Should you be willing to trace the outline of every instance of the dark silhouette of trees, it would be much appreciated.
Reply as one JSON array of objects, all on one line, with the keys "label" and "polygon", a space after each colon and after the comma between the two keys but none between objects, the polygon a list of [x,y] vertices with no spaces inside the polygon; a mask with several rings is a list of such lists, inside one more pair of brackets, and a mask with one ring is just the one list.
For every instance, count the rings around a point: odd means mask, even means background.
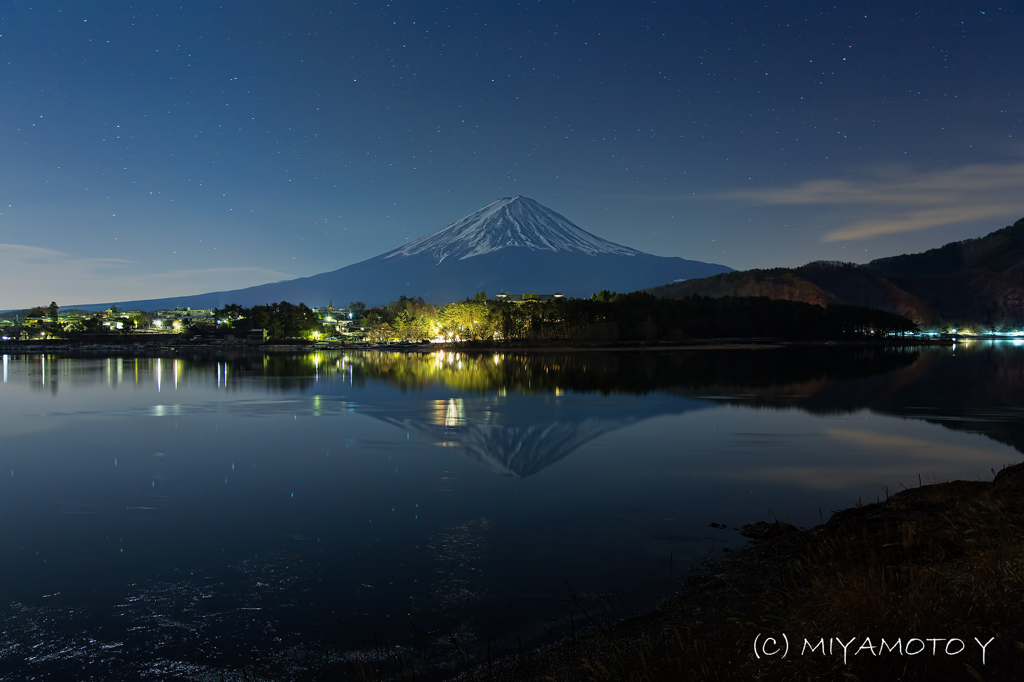
[{"label": "dark silhouette of trees", "polygon": [[[473,298],[451,303],[439,309],[418,298],[403,296],[387,305],[368,309],[352,303],[353,312],[360,310],[368,339],[379,343],[390,340],[419,341],[440,336],[450,340],[543,341],[570,341],[588,343],[671,343],[700,339],[739,339],[762,338],[797,340],[865,340],[917,332],[917,326],[905,317],[877,309],[842,305],[820,306],[803,302],[754,297],[711,298],[695,296],[672,299],[659,298],[644,292],[622,294],[604,290],[587,299],[530,300],[525,302]],[[309,338],[324,331],[316,314],[305,305],[282,302],[249,308],[232,304],[216,311],[217,317],[235,330],[267,329],[270,339]]]},{"label": "dark silhouette of trees", "polygon": [[630,342],[635,343],[677,342],[689,339],[722,338],[772,338],[802,340],[870,339],[917,331],[917,326],[905,317],[874,309],[854,306],[832,305],[827,308],[807,303],[754,297],[726,298],[685,297],[681,299],[662,299],[646,293],[617,294],[606,290],[595,294],[589,299],[559,299],[518,304],[501,301],[466,301],[448,305],[438,313],[438,326],[446,336],[465,339],[490,338],[501,340],[571,340],[602,343]]},{"label": "dark silhouette of trees", "polygon": [[247,333],[253,329],[266,329],[269,338],[274,340],[299,338],[308,339],[319,333],[323,333],[323,328],[316,313],[303,303],[296,305],[283,301],[282,302],[245,308],[236,304],[230,304],[215,312],[218,319],[223,320],[230,329]]}]

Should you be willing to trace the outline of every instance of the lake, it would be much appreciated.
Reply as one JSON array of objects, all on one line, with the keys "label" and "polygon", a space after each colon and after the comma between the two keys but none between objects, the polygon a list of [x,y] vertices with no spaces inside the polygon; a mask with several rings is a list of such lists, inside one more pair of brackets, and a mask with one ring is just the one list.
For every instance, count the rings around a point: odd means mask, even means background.
[{"label": "lake", "polygon": [[345,656],[371,663],[394,653],[408,660],[476,660],[554,641],[595,619],[619,618],[675,592],[687,576],[746,543],[736,528],[774,518],[807,528],[827,520],[832,511],[874,501],[904,488],[950,479],[990,479],[1002,466],[1019,463],[1024,446],[1024,346],[1010,342],[975,342],[948,347],[800,346],[661,352],[327,352],[292,355],[187,353],[164,357],[4,355],[0,394],[0,679],[213,679],[242,668],[265,675],[307,669],[318,656],[343,673]]}]

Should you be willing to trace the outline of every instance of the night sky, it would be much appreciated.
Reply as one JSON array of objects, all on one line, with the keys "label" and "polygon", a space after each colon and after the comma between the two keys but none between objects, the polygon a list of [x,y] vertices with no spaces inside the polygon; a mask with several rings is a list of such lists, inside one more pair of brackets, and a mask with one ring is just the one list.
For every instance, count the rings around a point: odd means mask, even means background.
[{"label": "night sky", "polygon": [[245,286],[337,269],[424,236],[503,196],[528,195],[601,237],[659,255],[679,256],[742,268],[798,265],[817,259],[864,261],[984,234],[1024,216],[1024,10],[1018,1],[706,2],[401,1],[387,2],[146,2],[5,0],[0,6],[0,308],[178,295]]}]

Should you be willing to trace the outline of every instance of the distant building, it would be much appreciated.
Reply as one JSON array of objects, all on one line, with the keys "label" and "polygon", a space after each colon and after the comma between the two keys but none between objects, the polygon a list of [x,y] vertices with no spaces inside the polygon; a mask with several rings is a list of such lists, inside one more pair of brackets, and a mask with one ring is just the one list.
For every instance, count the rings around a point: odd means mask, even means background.
[{"label": "distant building", "polygon": [[214,320],[213,309],[193,309],[187,308],[176,308],[172,310],[158,310],[153,313],[154,317],[158,317],[164,319],[173,319],[198,321],[199,320]]},{"label": "distant building", "polygon": [[213,310],[209,309],[192,309],[187,307],[181,308],[159,310],[152,312],[152,325],[158,329],[171,330],[180,329],[191,323],[201,322],[216,323]]},{"label": "distant building", "polygon": [[5,340],[27,340],[29,337],[29,332],[19,324],[15,324],[13,325],[5,326],[0,332],[0,339]]},{"label": "distant building", "polygon": [[353,323],[354,316],[352,310],[345,308],[336,309],[333,305],[332,299],[326,308],[312,308],[313,312],[316,314],[328,337],[340,334],[349,334],[349,328]]}]

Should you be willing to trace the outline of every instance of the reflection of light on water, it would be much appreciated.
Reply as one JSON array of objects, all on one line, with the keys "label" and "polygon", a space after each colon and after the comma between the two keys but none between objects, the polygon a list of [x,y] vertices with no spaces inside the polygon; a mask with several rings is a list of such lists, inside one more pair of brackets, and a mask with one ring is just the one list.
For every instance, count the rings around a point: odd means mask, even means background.
[{"label": "reflection of light on water", "polygon": [[[183,414],[181,405],[173,405],[157,404],[152,407],[152,416],[156,417],[175,416],[179,416]],[[162,452],[154,456],[163,456]]]},{"label": "reflection of light on water", "polygon": [[223,377],[221,371],[222,364],[218,362],[217,365],[217,384],[218,388],[221,387],[223,380],[223,386],[226,390],[228,383],[228,362],[223,363]]},{"label": "reflection of light on water", "polygon": [[180,370],[179,362],[176,358],[173,363],[173,371],[175,391],[177,389]]},{"label": "reflection of light on water", "polygon": [[432,423],[448,427],[456,427],[465,424],[465,408],[463,399],[459,398],[452,398],[446,401],[442,400],[435,401],[435,408]]},{"label": "reflection of light on water", "polygon": [[45,385],[45,373],[46,367],[45,360],[45,356],[41,356],[41,383]]},{"label": "reflection of light on water", "polygon": [[3,383],[8,383],[8,369],[9,357],[6,353],[3,356]]},{"label": "reflection of light on water", "polygon": [[[993,347],[1002,345],[1006,345],[1018,347],[1024,345],[1024,340],[1015,338],[990,338],[982,340],[989,347]],[[1020,334],[1016,333],[1009,336],[1017,336]],[[978,345],[979,341],[974,344]]]},{"label": "reflection of light on water", "polygon": [[450,399],[447,408],[445,418],[445,426],[453,427],[464,423],[465,419],[463,399]]},{"label": "reflection of light on water", "polygon": [[156,376],[158,392],[161,392],[162,380],[162,372],[161,359],[157,357],[156,364]]}]

